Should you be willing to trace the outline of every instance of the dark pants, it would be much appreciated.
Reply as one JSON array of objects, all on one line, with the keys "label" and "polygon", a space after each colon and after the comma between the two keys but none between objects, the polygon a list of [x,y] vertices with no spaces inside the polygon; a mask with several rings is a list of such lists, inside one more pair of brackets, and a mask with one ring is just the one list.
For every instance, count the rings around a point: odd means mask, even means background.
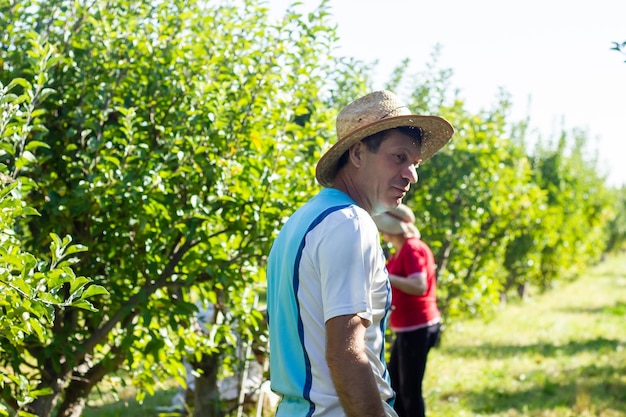
[{"label": "dark pants", "polygon": [[427,357],[429,351],[438,341],[440,333],[440,322],[433,325],[413,331],[396,333],[390,356],[389,369],[392,387],[396,393],[396,398],[394,407],[399,417],[424,417],[426,412],[422,392],[422,383],[426,367]]}]

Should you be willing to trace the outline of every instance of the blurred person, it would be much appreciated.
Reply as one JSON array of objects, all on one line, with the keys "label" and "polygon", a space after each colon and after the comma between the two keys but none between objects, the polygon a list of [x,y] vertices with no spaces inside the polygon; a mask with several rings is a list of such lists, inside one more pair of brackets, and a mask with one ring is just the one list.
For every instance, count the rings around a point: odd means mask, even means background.
[{"label": "blurred person", "polygon": [[433,253],[427,244],[421,240],[421,235],[415,224],[415,217],[411,209],[403,204],[385,213],[374,216],[374,220],[384,240],[392,246],[392,253],[387,262],[387,268],[392,289],[392,308],[390,316],[390,326],[395,335],[388,364],[392,387],[396,393],[395,409],[399,417],[425,417],[425,406],[422,391],[422,384],[429,352],[437,343],[440,335],[441,317],[436,298],[436,268]]}]

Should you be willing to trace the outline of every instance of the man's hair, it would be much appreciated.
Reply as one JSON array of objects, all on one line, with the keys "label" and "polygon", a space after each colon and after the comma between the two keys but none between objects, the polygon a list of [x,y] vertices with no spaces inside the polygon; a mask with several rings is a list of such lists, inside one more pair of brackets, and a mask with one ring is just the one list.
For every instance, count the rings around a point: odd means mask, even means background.
[{"label": "man's hair", "polygon": [[[422,140],[422,132],[419,127],[411,126],[400,126],[400,127],[384,130],[362,139],[363,142],[370,152],[377,153],[382,142],[387,139],[390,132],[396,130],[412,138],[417,144],[421,146]],[[347,163],[348,159],[349,149],[339,158],[337,166],[337,171]]]}]

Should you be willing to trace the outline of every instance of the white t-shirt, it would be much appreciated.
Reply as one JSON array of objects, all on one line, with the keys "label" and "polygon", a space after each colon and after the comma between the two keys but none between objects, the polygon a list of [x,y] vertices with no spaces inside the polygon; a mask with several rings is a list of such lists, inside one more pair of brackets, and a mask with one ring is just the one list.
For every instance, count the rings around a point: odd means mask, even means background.
[{"label": "white t-shirt", "polygon": [[377,229],[370,215],[344,193],[336,189],[326,188],[301,208],[287,221],[273,245],[268,261],[268,308],[270,339],[270,377],[273,390],[283,396],[276,416],[309,416],[340,417],[345,415],[338,398],[325,357],[326,333],[325,322],[332,318],[343,315],[356,314],[372,323],[366,330],[366,341],[367,354],[388,416],[397,416],[391,406],[394,398],[384,359],[384,338],[386,318],[390,307],[391,292]]}]

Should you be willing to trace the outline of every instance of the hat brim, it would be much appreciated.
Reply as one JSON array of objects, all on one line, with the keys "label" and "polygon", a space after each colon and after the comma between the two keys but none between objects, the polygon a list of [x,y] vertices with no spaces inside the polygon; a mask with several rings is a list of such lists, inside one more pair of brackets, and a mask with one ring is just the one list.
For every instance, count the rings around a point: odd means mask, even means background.
[{"label": "hat brim", "polygon": [[390,235],[402,235],[408,237],[420,237],[419,229],[412,223],[404,222],[392,216],[385,212],[372,217],[379,231],[379,232]]},{"label": "hat brim", "polygon": [[382,213],[372,217],[379,231],[386,234],[393,235],[403,234],[405,231],[402,227],[402,222],[397,219],[390,216],[386,213]]},{"label": "hat brim", "polygon": [[320,159],[316,167],[316,178],[323,187],[331,187],[337,174],[337,164],[342,155],[354,144],[371,135],[390,129],[406,126],[420,127],[422,134],[421,159],[425,162],[441,149],[450,139],[454,133],[454,129],[448,121],[438,116],[412,115],[403,115],[389,118],[372,123],[355,130],[332,146]]}]

